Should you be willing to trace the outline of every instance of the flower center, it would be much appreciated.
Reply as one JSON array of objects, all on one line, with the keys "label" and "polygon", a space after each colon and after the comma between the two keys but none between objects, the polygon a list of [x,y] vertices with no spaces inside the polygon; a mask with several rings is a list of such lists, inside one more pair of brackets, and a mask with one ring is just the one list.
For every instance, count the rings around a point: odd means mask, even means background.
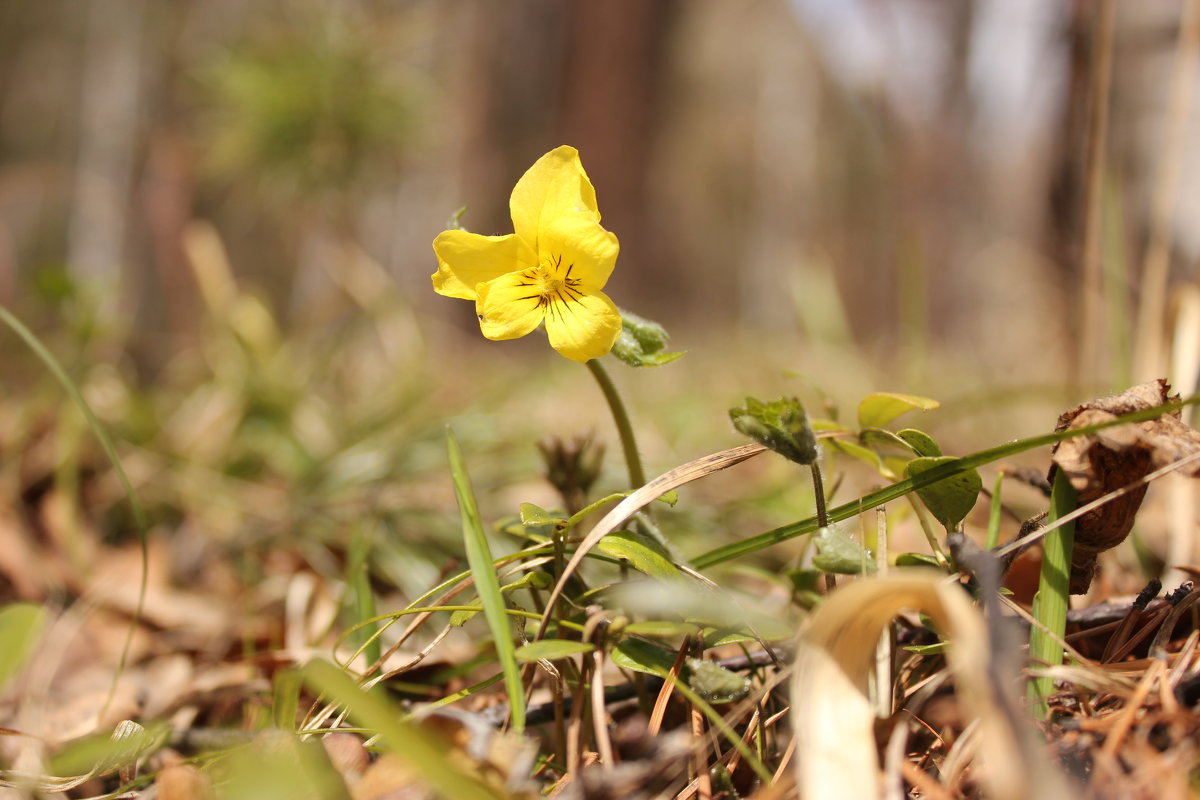
[{"label": "flower center", "polygon": [[584,293],[578,288],[582,280],[572,276],[574,265],[564,265],[562,255],[555,255],[543,262],[533,270],[532,278],[540,294],[539,305],[545,307],[560,303],[567,303],[580,300]]}]

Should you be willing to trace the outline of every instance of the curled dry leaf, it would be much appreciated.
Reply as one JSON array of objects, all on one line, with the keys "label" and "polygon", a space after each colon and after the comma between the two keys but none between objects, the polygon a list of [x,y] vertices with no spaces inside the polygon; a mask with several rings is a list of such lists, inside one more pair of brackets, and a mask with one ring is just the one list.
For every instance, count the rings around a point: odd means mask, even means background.
[{"label": "curled dry leaf", "polygon": [[[1054,449],[1051,479],[1055,469],[1062,469],[1076,492],[1079,505],[1090,502],[1110,492],[1138,481],[1153,471],[1200,451],[1200,432],[1183,422],[1178,411],[1147,421],[1117,426],[1062,442]],[[1070,593],[1081,594],[1089,590],[1099,553],[1117,546],[1128,536],[1147,488],[1143,485],[1080,517],[1076,523],[1070,582]],[[1160,379],[1135,386],[1121,393],[1088,402],[1060,416],[1057,431],[1103,423],[1122,415],[1155,407],[1179,399],[1171,395],[1168,383]],[[1200,473],[1200,462],[1194,462],[1180,470],[1193,477]]]},{"label": "curled dry leaf", "polygon": [[1043,758],[1027,729],[1003,697],[1004,687],[990,671],[992,654],[985,622],[960,586],[949,583],[938,572],[914,570],[881,578],[862,579],[838,589],[813,615],[802,635],[797,650],[792,689],[792,717],[796,730],[796,777],[802,798],[881,798],[886,796],[877,751],[874,710],[867,694],[879,637],[896,614],[910,609],[926,613],[950,642],[948,656],[958,696],[978,727],[979,745],[974,755],[974,770],[991,798],[1018,800],[1030,797],[1071,797],[1061,777]]}]

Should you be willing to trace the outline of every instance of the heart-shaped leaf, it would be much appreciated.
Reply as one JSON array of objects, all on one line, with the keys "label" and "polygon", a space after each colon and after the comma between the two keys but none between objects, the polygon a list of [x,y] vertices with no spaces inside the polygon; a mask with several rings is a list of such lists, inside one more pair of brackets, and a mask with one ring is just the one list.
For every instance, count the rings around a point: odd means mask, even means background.
[{"label": "heart-shaped leaf", "polygon": [[[917,493],[934,517],[949,530],[956,529],[974,506],[982,487],[982,480],[977,470],[972,469],[918,489]],[[911,477],[941,465],[956,462],[958,458],[947,456],[916,458],[908,464],[907,473]]]},{"label": "heart-shaped leaf", "polygon": [[823,572],[842,574],[861,574],[875,571],[875,562],[873,556],[860,544],[848,535],[831,526],[820,530],[814,535],[813,542],[817,550],[812,562],[815,567]]}]

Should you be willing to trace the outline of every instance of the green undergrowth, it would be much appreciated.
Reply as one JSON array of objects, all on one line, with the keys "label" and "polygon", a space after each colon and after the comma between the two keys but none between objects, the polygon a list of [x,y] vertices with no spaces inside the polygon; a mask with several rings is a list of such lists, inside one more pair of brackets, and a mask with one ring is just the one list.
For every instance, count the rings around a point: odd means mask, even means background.
[{"label": "green undergrowth", "polygon": [[[376,762],[388,753],[411,766],[411,777],[446,797],[527,797],[622,754],[611,727],[618,707],[656,729],[690,731],[693,748],[660,776],[664,787],[681,787],[697,757],[745,791],[772,784],[788,747],[786,668],[797,632],[839,583],[914,564],[966,582],[949,541],[963,531],[992,548],[1016,535],[1011,517],[1038,513],[1008,506],[998,464],[1040,454],[1060,440],[1099,429],[1040,434],[964,452],[938,431],[939,401],[910,394],[872,391],[845,405],[799,381],[798,398],[748,399],[727,417],[722,398],[690,392],[687,360],[662,368],[682,370],[678,398],[641,395],[635,372],[613,363],[603,402],[572,385],[561,365],[514,384],[504,363],[444,382],[423,339],[381,348],[386,331],[420,329],[398,296],[362,310],[331,336],[288,332],[253,295],[237,291],[210,312],[194,350],[150,382],[139,382],[136,371],[80,363],[65,369],[42,341],[6,311],[4,319],[66,391],[56,402],[31,369],[26,397],[11,391],[2,400],[19,424],[5,435],[20,464],[5,473],[10,489],[40,485],[43,495],[24,494],[32,514],[49,486],[79,508],[71,535],[114,549],[145,538],[206,564],[235,564],[244,617],[233,659],[253,666],[272,687],[226,721],[248,737],[184,751],[227,797],[287,795],[297,763],[323,796],[336,796],[349,779],[315,743],[334,731],[354,732]],[[47,791],[102,785],[109,794],[148,787],[164,767],[146,760],[186,735],[162,719],[138,719],[139,730],[64,744],[41,776],[5,771],[6,781]],[[286,648],[283,634],[262,626],[266,585],[309,575],[336,610],[306,634],[304,653]],[[0,680],[16,680],[53,613],[46,597],[0,608]],[[931,675],[944,655],[936,630],[917,621],[910,648],[894,648],[896,672]],[[606,418],[619,390],[632,398],[625,424],[642,435],[646,477],[628,478],[620,462],[639,442],[617,443]],[[1035,658],[1054,663],[1066,587],[1050,585],[1036,612],[1051,632],[1035,641]],[[499,766],[462,742],[493,736],[520,755]],[[708,410],[712,427],[682,428],[671,403]],[[274,750],[255,776],[264,731],[283,733],[290,749]],[[707,454],[733,452],[749,441],[775,452],[739,451],[717,469]],[[427,741],[426,732],[448,726],[476,732]],[[1071,500],[1058,494],[1054,515],[1069,513]],[[1120,419],[1150,419],[1180,403]],[[1044,682],[1031,689],[1035,704],[1048,691]],[[103,484],[111,469],[124,491]],[[196,592],[218,591],[202,575]]]}]

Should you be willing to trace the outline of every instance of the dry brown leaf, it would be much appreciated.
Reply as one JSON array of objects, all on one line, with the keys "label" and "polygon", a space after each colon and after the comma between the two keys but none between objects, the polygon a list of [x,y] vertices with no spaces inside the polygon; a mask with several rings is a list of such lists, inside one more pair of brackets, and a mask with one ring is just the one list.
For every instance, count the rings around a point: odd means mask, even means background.
[{"label": "dry brown leaf", "polygon": [[[1177,411],[1148,421],[1117,426],[1059,443],[1053,453],[1054,469],[1062,469],[1076,492],[1079,505],[1090,502],[1110,492],[1138,481],[1154,470],[1200,451],[1200,432],[1182,422]],[[1095,572],[1098,554],[1119,545],[1129,534],[1147,487],[1141,486],[1082,516],[1077,520],[1069,590],[1073,594],[1082,594],[1088,590]],[[1160,379],[1133,387],[1119,394],[1090,401],[1061,416],[1055,430],[1060,431],[1103,423],[1125,414],[1158,406],[1179,399],[1170,395],[1168,382]],[[1183,473],[1194,477],[1200,473],[1200,461],[1181,469]]]},{"label": "dry brown leaf", "polygon": [[170,765],[159,772],[155,780],[155,786],[159,800],[210,800],[215,796],[211,780],[194,765],[183,763]]},{"label": "dry brown leaf", "polygon": [[433,796],[429,789],[417,780],[417,774],[413,767],[402,758],[390,753],[385,753],[369,767],[361,779],[351,789],[352,800],[427,800]]}]

